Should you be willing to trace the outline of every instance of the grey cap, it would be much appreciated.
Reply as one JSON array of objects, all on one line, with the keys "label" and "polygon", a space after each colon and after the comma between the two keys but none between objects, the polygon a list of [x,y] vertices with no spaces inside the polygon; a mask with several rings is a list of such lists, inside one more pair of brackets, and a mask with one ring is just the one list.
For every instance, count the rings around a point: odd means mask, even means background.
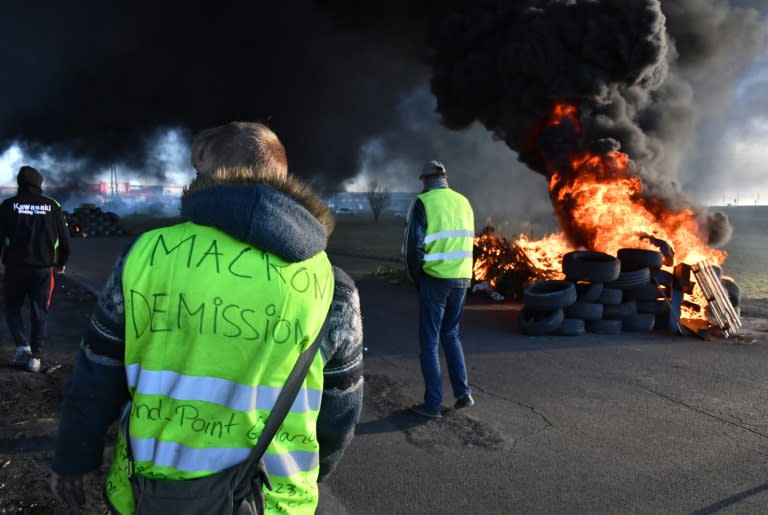
[{"label": "grey cap", "polygon": [[424,165],[421,172],[420,179],[427,177],[434,176],[443,175],[447,175],[444,165],[436,160],[432,160]]}]

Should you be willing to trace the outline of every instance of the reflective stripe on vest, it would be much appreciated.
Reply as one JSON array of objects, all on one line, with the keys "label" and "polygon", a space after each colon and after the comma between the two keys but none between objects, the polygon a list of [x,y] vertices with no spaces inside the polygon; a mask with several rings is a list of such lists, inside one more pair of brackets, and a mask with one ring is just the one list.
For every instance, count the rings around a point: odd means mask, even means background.
[{"label": "reflective stripe on vest", "polygon": [[[333,271],[324,252],[298,263],[285,262],[277,256],[251,247],[217,230],[188,222],[146,233],[133,246],[125,262],[123,277],[126,329],[125,371],[131,397],[129,433],[136,472],[146,477],[179,480],[206,476],[246,460],[280,391],[300,352],[310,345],[321,328],[333,295]],[[289,508],[296,513],[313,513],[317,504],[317,478],[319,463],[316,423],[322,395],[323,359],[319,352],[291,409],[264,456],[273,489],[264,493],[268,514]],[[105,489],[110,504],[121,513],[133,513],[125,440],[119,435]]]},{"label": "reflective stripe on vest", "polygon": [[[129,388],[135,388],[135,394],[152,395],[165,395],[178,400],[198,400],[226,406],[234,410],[246,411],[256,409],[271,410],[283,388],[260,386],[248,386],[219,378],[191,376],[169,371],[142,370],[138,363],[126,367],[126,375]],[[303,412],[320,409],[322,391],[317,389],[301,388],[290,410],[292,412]]]},{"label": "reflective stripe on vest", "polygon": [[[200,449],[187,447],[182,444],[174,442],[164,442],[151,438],[144,439],[136,438],[131,438],[131,450],[136,461],[152,461],[156,466],[170,467],[183,471],[193,472],[197,470],[220,470],[237,464],[245,460],[249,455],[251,448],[210,448]],[[302,451],[291,451],[285,454],[276,455],[266,454],[264,460],[270,475],[287,477],[300,472],[307,472],[319,466],[319,457],[317,453]]]},{"label": "reflective stripe on vest", "polygon": [[427,221],[424,242],[425,255],[422,268],[430,276],[448,279],[471,278],[474,240],[474,215],[469,201],[462,195],[448,188],[437,188],[423,193],[418,196],[424,206]]}]

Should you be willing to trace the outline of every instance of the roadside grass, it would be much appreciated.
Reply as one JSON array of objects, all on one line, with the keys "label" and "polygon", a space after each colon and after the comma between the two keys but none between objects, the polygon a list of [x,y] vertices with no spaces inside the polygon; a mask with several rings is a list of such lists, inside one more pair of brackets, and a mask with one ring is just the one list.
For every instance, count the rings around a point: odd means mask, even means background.
[{"label": "roadside grass", "polygon": [[365,256],[372,256],[389,259],[399,259],[405,224],[403,218],[390,215],[382,215],[376,224],[370,215],[357,215],[336,217],[336,226],[329,239],[328,251],[332,253]]},{"label": "roadside grass", "polygon": [[733,230],[732,237],[722,249],[728,252],[728,257],[723,266],[723,273],[732,277],[740,288],[744,297],[754,300],[759,299],[768,299],[768,232],[765,228],[768,223],[768,206],[725,206],[711,209],[725,213],[728,217]]},{"label": "roadside grass", "polygon": [[768,299],[768,233],[761,227],[734,220],[734,233],[729,243],[722,248],[728,252],[728,257],[723,266],[723,273],[732,277],[740,288],[743,296],[752,299]]}]

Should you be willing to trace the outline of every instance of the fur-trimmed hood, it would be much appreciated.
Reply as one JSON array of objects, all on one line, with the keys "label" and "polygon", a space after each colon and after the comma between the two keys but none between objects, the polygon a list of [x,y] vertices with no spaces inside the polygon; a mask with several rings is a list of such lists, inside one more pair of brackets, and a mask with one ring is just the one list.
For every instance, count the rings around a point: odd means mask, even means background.
[{"label": "fur-trimmed hood", "polygon": [[218,169],[214,174],[200,174],[184,191],[181,201],[181,216],[195,223],[214,227],[259,249],[271,252],[290,262],[295,262],[307,259],[326,249],[327,239],[334,227],[334,220],[329,210],[315,194],[304,184],[292,177],[264,177],[245,168]]}]

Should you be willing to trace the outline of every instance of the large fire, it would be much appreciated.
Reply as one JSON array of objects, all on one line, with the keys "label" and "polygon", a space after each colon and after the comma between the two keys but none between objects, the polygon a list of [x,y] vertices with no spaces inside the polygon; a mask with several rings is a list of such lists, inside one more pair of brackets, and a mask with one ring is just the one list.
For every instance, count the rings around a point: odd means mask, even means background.
[{"label": "large fire", "polygon": [[[548,271],[556,277],[560,271],[563,254],[581,248],[615,255],[620,248],[644,248],[659,250],[651,240],[656,239],[669,243],[674,251],[674,264],[683,263],[693,264],[703,260],[720,266],[728,256],[725,252],[707,246],[707,228],[689,208],[674,212],[657,199],[644,195],[644,187],[639,177],[631,173],[632,164],[627,155],[619,151],[612,151],[602,154],[583,151],[570,156],[566,163],[550,164],[549,183],[549,194],[560,223],[561,232],[536,241],[522,236],[514,242],[514,246],[522,250],[535,269]],[[581,132],[575,107],[567,104],[556,104],[553,109],[547,126],[553,126],[568,122],[578,136]],[[487,280],[488,268],[476,263],[475,280]]]}]

